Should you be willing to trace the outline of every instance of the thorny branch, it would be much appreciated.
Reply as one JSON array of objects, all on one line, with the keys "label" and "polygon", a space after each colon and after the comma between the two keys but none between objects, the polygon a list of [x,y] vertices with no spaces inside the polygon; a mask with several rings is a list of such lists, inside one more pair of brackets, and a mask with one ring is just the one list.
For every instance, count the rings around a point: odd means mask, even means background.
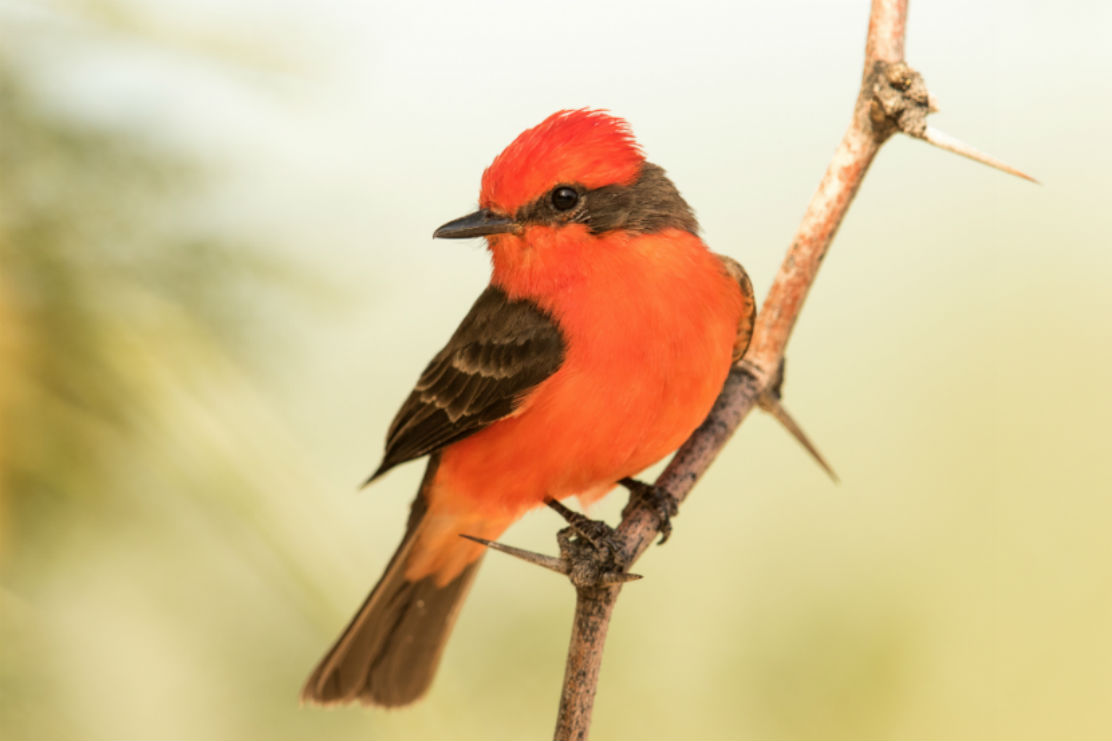
[{"label": "thorny branch", "polygon": [[[862,82],[851,121],[815,193],[759,313],[750,346],[744,359],[732,370],[709,416],[680,449],[655,483],[655,489],[681,503],[755,405],[773,412],[805,446],[810,446],[779,407],[781,371],[786,345],[809,289],[828,248],[877,151],[891,135],[900,132],[1027,179],[1032,178],[926,125],[926,116],[937,109],[920,75],[903,61],[908,0],[872,0]],[[603,646],[611,615],[623,582],[637,577],[626,572],[653,542],[665,521],[658,507],[633,495],[620,524],[608,539],[604,563],[598,548],[582,547],[583,539],[561,532],[559,559],[500,546],[500,550],[571,576],[577,592],[576,610],[556,728],[555,739],[587,739]],[[824,468],[826,463],[811,449]]]}]

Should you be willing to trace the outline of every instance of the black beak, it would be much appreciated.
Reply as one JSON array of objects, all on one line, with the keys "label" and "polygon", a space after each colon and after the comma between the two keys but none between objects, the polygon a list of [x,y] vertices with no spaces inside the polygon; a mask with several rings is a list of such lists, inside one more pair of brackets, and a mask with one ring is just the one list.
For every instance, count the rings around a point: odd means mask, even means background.
[{"label": "black beak", "polygon": [[473,213],[446,223],[439,227],[433,234],[433,238],[467,238],[512,232],[516,229],[516,223],[509,217],[497,215],[486,209],[482,209]]}]

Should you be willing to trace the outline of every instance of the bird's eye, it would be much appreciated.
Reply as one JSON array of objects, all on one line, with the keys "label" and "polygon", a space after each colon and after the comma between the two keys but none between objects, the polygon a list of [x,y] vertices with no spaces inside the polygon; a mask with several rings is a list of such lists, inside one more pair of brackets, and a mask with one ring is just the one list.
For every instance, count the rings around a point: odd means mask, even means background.
[{"label": "bird's eye", "polygon": [[557,188],[552,191],[551,198],[552,203],[555,208],[560,211],[566,211],[572,208],[578,203],[579,195],[575,189],[566,186]]}]

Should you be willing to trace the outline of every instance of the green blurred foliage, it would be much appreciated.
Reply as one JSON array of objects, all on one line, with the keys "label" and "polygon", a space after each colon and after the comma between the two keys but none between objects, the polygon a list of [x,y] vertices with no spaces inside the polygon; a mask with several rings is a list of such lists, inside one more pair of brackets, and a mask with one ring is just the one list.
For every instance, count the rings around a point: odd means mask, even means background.
[{"label": "green blurred foliage", "polygon": [[[40,653],[39,636],[28,630],[34,619],[18,607],[53,570],[67,567],[62,554],[74,523],[90,511],[119,508],[121,493],[117,472],[130,460],[158,454],[158,441],[144,436],[141,421],[155,413],[162,399],[150,389],[149,367],[129,360],[125,346],[151,340],[165,330],[160,315],[188,313],[187,306],[199,307],[193,282],[174,280],[171,274],[192,261],[190,245],[170,235],[159,219],[184,170],[169,157],[144,151],[120,135],[92,131],[43,112],[5,64],[0,65],[0,288],[4,333],[2,408],[0,435],[3,445],[0,491],[4,513],[0,569],[5,587],[3,707],[6,734],[22,728],[20,712],[38,706],[32,695],[49,692],[50,674],[30,658]],[[175,340],[211,343],[203,334]]]},{"label": "green blurred foliage", "polygon": [[226,286],[237,276],[235,255],[226,246],[190,237],[168,227],[167,217],[174,198],[188,192],[190,172],[169,154],[149,151],[123,135],[94,131],[47,114],[19,85],[9,69],[0,66],[0,232],[0,259],[7,342],[4,367],[8,404],[3,418],[5,442],[3,484],[10,517],[20,525],[5,536],[6,561],[42,557],[26,550],[50,543],[53,518],[80,499],[111,499],[110,473],[142,443],[137,422],[157,409],[162,400],[150,392],[146,368],[126,361],[119,340],[150,341],[166,329],[165,316],[185,317],[199,329],[193,336],[161,336],[164,341],[209,344],[220,341],[219,331],[236,329],[225,321],[230,308]]},{"label": "green blurred foliage", "polygon": [[97,727],[124,734],[129,725],[101,724],[80,709],[82,693],[107,691],[128,695],[161,682],[144,676],[158,656],[128,643],[141,635],[123,626],[144,609],[170,609],[162,630],[175,631],[174,619],[197,624],[206,615],[204,582],[182,583],[180,565],[209,539],[208,528],[223,529],[227,548],[269,548],[249,518],[256,482],[245,480],[253,460],[235,437],[237,430],[266,427],[265,410],[249,403],[251,338],[262,322],[244,300],[265,288],[296,294],[305,284],[276,259],[229,235],[208,233],[183,216],[204,181],[204,172],[181,155],[125,132],[94,128],[52,110],[23,85],[18,69],[0,59],[0,466],[0,736],[80,736]]}]

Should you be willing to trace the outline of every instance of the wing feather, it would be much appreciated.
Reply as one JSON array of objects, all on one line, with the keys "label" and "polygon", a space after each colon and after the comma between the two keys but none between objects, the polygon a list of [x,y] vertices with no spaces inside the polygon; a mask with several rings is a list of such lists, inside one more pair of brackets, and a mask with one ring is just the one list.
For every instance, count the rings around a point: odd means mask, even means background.
[{"label": "wing feather", "polygon": [[491,286],[484,291],[446,345],[430,362],[390,426],[383,462],[370,480],[376,478],[397,464],[435,452],[488,426],[512,413],[530,391],[559,368],[565,356],[565,341],[553,319],[534,303],[526,300],[511,300],[499,287]]}]

